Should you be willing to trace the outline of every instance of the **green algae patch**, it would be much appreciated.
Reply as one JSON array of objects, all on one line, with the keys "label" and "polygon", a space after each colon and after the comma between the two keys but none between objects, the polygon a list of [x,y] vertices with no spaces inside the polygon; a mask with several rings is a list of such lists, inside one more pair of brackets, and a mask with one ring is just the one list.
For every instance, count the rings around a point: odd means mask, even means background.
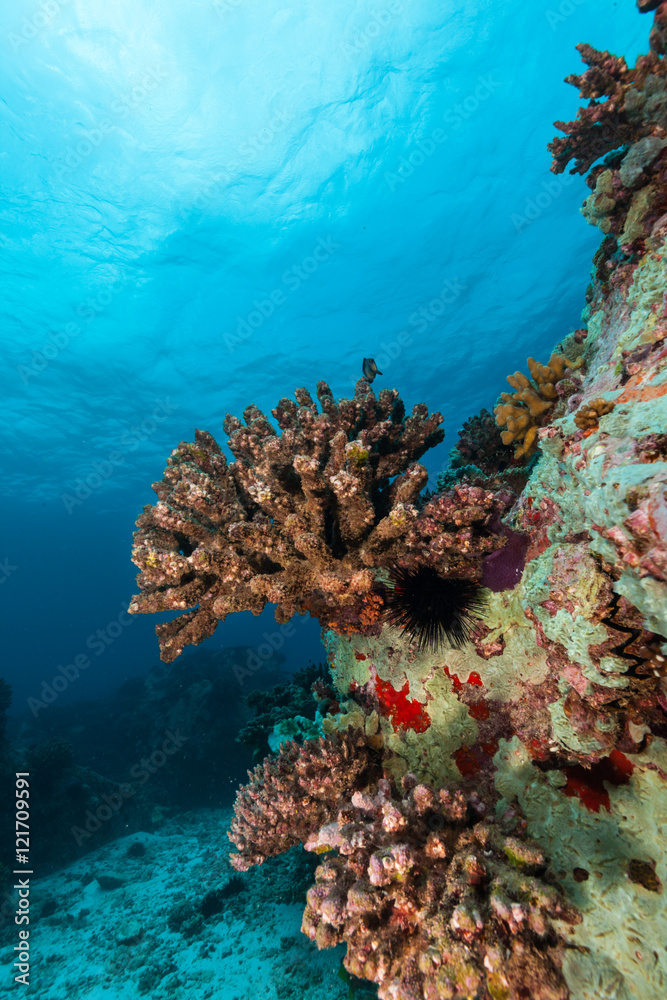
[{"label": "green algae patch", "polygon": [[545,865],[545,858],[543,853],[537,848],[514,837],[506,837],[503,844],[503,850],[510,863],[517,868],[533,871],[543,868]]},{"label": "green algae patch", "polygon": [[[568,940],[563,967],[573,1000],[629,1000],[633,997],[663,998],[667,979],[667,894],[647,891],[642,884],[635,884],[628,876],[629,862],[637,858],[653,863],[656,876],[664,885],[667,874],[667,859],[664,852],[664,830],[667,826],[667,785],[663,776],[667,769],[667,743],[657,737],[644,753],[627,756],[634,768],[625,785],[607,785],[611,811],[590,812],[577,797],[568,797],[559,789],[563,776],[558,772],[542,773],[532,766],[531,754],[516,736],[510,741],[502,740],[494,761],[497,766],[495,785],[502,797],[497,807],[500,814],[510,802],[518,801],[528,821],[528,833],[550,859],[552,870],[560,875],[568,897],[583,913],[583,923],[566,931]],[[575,869],[589,874],[585,881],[577,881]]]}]

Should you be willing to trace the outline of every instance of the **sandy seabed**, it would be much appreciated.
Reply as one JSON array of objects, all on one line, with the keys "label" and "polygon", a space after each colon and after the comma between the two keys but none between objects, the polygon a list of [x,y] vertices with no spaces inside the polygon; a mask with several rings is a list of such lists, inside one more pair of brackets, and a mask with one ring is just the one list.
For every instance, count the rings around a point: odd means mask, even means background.
[{"label": "sandy seabed", "polygon": [[306,889],[310,880],[301,848],[240,876],[234,873],[227,862],[229,847],[226,832],[231,810],[209,810],[173,817],[155,833],[137,833],[103,846],[58,872],[32,881],[30,937],[31,966],[29,987],[14,982],[16,928],[9,924],[0,933],[0,964],[4,969],[0,995],[37,997],[41,1000],[96,1000],[100,997],[127,1000],[144,997],[179,1000],[251,1000],[319,1000],[324,995],[330,1000],[348,997],[348,985],[338,976],[344,947],[319,953],[300,931]]}]

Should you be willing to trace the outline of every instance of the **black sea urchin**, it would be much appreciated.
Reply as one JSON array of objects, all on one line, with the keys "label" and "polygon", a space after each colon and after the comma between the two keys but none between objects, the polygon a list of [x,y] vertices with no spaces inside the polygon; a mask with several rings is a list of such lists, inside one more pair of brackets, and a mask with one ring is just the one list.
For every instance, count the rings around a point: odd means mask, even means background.
[{"label": "black sea urchin", "polygon": [[481,586],[469,580],[442,578],[432,567],[422,567],[415,569],[403,569],[395,566],[391,572],[391,581],[385,600],[385,621],[388,625],[402,629],[402,635],[408,635],[412,641],[416,641],[420,652],[427,650],[435,651],[446,640],[452,647],[459,648],[469,639],[476,616],[480,614],[484,606]]}]

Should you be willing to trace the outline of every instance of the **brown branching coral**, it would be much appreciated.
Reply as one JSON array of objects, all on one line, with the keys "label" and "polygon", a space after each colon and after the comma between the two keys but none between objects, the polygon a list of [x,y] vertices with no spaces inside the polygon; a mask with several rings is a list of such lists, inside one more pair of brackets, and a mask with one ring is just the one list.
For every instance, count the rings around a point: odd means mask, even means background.
[{"label": "brown branching coral", "polygon": [[478,795],[434,789],[408,774],[402,778],[402,794],[381,773],[382,759],[362,729],[350,728],[323,739],[284,745],[276,759],[268,759],[250,775],[252,781],[238,792],[229,838],[240,852],[231,855],[231,864],[241,872],[301,842],[312,853],[333,852],[316,871],[316,884],[309,890],[301,928],[320,948],[346,943],[345,967],[351,974],[378,983],[380,1000],[421,1000],[505,997],[510,1000],[527,996],[548,1000],[564,1000],[568,996],[560,968],[562,941],[553,920],[576,924],[581,918],[545,875],[547,860],[538,846],[525,838],[525,823],[514,807],[496,821]]},{"label": "brown branching coral", "polygon": [[231,865],[239,871],[243,871],[306,840],[336,814],[341,800],[352,794],[357,784],[361,787],[373,777],[375,756],[362,730],[350,728],[318,740],[307,740],[302,747],[291,741],[282,746],[276,758],[267,758],[249,774],[250,782],[238,791],[234,808],[235,815],[228,836],[239,852],[230,855]]},{"label": "brown branching coral", "polygon": [[662,0],[637,0],[637,6],[640,13],[647,13],[653,11],[662,4]]},{"label": "brown branching coral", "polygon": [[562,1000],[569,995],[560,970],[561,940],[551,920],[577,923],[582,919],[543,876],[547,860],[537,846],[527,841],[515,817],[494,823],[477,797],[442,790],[438,793],[409,774],[403,778],[403,795],[395,797],[387,779],[352,795],[351,802],[343,804],[334,820],[308,839],[305,849],[319,852],[334,849],[339,854],[324,861],[316,871],[316,885],[309,890],[301,929],[321,948],[347,943],[345,966],[353,975],[378,983],[380,1000],[431,1000],[435,998],[505,997]]},{"label": "brown branching coral", "polygon": [[415,503],[428,478],[418,458],[443,439],[442,417],[418,403],[409,417],[396,390],[382,389],[377,398],[367,381],[358,381],[354,398],[335,401],[326,382],[318,382],[319,409],[305,388],[296,390],[296,401],[284,398],[272,412],[281,430],[280,434],[256,406],[247,407],[243,421],[229,415],[223,423],[235,461],[229,465],[213,436],[198,430],[194,444],[181,443],[171,456],[163,480],[153,485],[159,499],[155,507],[147,506],[137,522],[133,558],[139,569],[140,593],[129,606],[132,613],[180,610],[180,617],[157,627],[163,660],[174,660],[186,644],[202,642],[229,613],[246,610],[258,615],[268,602],[276,605],[276,619],[281,622],[307,610],[325,624],[344,612],[348,622],[364,627],[359,615],[375,578],[372,568],[395,557],[406,529],[419,515]]},{"label": "brown branching coral", "polygon": [[574,421],[577,427],[582,430],[596,429],[598,425],[600,417],[613,411],[615,405],[613,401],[609,401],[599,397],[579,407],[574,417]]},{"label": "brown branching coral", "polygon": [[554,123],[567,134],[552,141],[548,147],[553,154],[552,171],[559,174],[573,158],[575,162],[572,173],[586,174],[598,158],[606,158],[591,170],[586,182],[594,191],[586,200],[582,211],[587,220],[606,234],[618,237],[621,248],[628,248],[649,235],[653,223],[667,211],[667,63],[663,57],[667,49],[667,2],[644,8],[654,11],[654,24],[649,39],[651,50],[647,55],[639,57],[634,67],[629,68],[625,60],[587,45],[576,46],[589,68],[581,75],[570,75],[565,81],[579,87],[581,97],[590,99],[587,107],[580,107],[575,121]]},{"label": "brown branching coral", "polygon": [[384,602],[383,597],[380,593],[370,593],[361,599],[359,608],[343,609],[331,618],[328,623],[328,627],[342,635],[351,635],[362,632],[363,634],[370,635],[380,634],[382,626]]},{"label": "brown branching coral", "polygon": [[436,570],[440,575],[465,579],[479,578],[482,559],[491,552],[503,547],[506,539],[498,530],[500,516],[508,510],[515,498],[509,490],[490,491],[476,486],[460,485],[433,497],[424,507],[418,519],[409,526],[403,539],[403,549],[396,563],[406,569],[427,566]]},{"label": "brown branching coral", "polygon": [[652,9],[656,10],[654,17],[654,23],[649,36],[649,42],[651,50],[661,56],[664,56],[667,52],[667,3],[661,2],[656,4]]},{"label": "brown branching coral", "polygon": [[545,424],[545,417],[553,408],[559,397],[556,384],[565,378],[565,369],[577,370],[582,364],[582,358],[573,363],[563,355],[553,353],[547,365],[543,365],[528,357],[527,363],[533,381],[519,371],[507,377],[508,384],[515,389],[514,393],[501,393],[501,401],[494,409],[497,426],[507,428],[501,435],[503,444],[515,444],[515,459],[531,456],[536,451],[538,429]]},{"label": "brown branching coral", "polygon": [[501,441],[500,434],[492,414],[484,408],[479,413],[469,418],[458,433],[459,440],[455,448],[450,453],[450,469],[464,469],[474,466],[488,476],[492,476],[508,464],[508,454]]},{"label": "brown branching coral", "polygon": [[516,460],[507,446],[503,444],[500,431],[492,414],[483,408],[479,414],[469,418],[458,433],[459,441],[451,451],[449,468],[438,476],[438,491],[443,492],[458,483],[468,483],[491,489],[506,488],[517,494],[521,492],[526,482],[525,468],[522,462]]},{"label": "brown branching coral", "polygon": [[[638,58],[635,67],[629,68],[625,59],[580,43],[577,48],[588,69],[582,75],[570,74],[565,81],[577,87],[581,97],[590,99],[588,106],[579,108],[576,120],[571,122],[556,121],[554,125],[566,134],[555,139],[547,146],[553,155],[552,169],[553,173],[562,173],[572,158],[576,161],[571,173],[585,174],[597,159],[627,144],[636,142],[651,133],[655,124],[651,119],[656,109],[655,93],[645,92],[648,77],[664,77],[666,69],[657,51]],[[663,22],[657,10],[655,17],[658,25]]]}]

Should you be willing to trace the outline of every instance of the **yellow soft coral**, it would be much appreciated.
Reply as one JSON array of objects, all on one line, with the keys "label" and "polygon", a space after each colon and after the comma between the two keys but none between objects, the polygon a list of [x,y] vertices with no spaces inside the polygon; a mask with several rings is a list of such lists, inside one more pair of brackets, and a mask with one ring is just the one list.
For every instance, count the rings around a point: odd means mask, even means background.
[{"label": "yellow soft coral", "polygon": [[547,365],[543,365],[529,357],[527,362],[532,380],[519,371],[506,378],[515,393],[501,393],[502,402],[498,403],[494,410],[497,426],[506,428],[501,435],[503,444],[515,444],[515,458],[529,457],[536,450],[538,429],[544,423],[541,419],[546,412],[551,409],[558,397],[556,383],[565,377],[565,368],[574,370],[579,368],[583,362],[581,358],[573,362],[563,355],[553,353]]},{"label": "yellow soft coral", "polygon": [[574,416],[574,421],[577,427],[583,430],[596,429],[599,423],[600,417],[612,411],[615,405],[614,402],[606,400],[602,397],[598,397],[587,404],[582,405]]}]

